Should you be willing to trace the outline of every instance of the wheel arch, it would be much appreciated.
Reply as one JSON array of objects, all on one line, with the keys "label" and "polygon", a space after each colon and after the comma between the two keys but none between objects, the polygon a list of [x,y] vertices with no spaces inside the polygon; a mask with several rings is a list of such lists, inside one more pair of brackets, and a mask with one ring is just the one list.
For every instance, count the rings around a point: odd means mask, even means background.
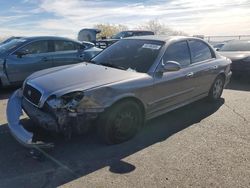
[{"label": "wheel arch", "polygon": [[226,76],[225,72],[220,72],[217,76],[214,81],[219,77],[222,77],[224,82],[224,84],[223,82],[224,86],[225,88]]},{"label": "wheel arch", "polygon": [[221,76],[224,80],[225,82],[226,78],[226,74],[224,72],[220,72],[216,78],[220,77]]},{"label": "wheel arch", "polygon": [[139,107],[141,110],[143,116],[145,119],[146,111],[145,106],[143,102],[138,98],[134,96],[125,96],[127,97],[120,98],[113,102],[109,107],[110,108],[115,105],[116,105],[125,101],[132,101],[136,103]]}]

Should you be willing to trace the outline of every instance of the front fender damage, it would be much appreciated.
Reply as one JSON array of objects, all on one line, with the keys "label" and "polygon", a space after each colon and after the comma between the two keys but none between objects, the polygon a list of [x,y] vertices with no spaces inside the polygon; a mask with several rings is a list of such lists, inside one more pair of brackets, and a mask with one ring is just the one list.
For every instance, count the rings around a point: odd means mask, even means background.
[{"label": "front fender damage", "polygon": [[22,110],[22,94],[21,90],[18,90],[14,92],[14,93],[10,98],[8,102],[7,107],[6,113],[7,117],[8,125],[10,132],[17,141],[26,147],[31,148],[50,148],[54,147],[54,143],[46,143],[42,141],[35,141],[34,134],[26,130],[20,122],[20,118],[23,113]]},{"label": "front fender damage", "polygon": [[60,97],[58,98],[52,98],[47,101],[45,105],[47,105],[47,108],[56,120],[57,128],[57,132],[61,132],[68,139],[70,139],[73,132],[74,133],[81,134],[86,133],[89,129],[93,121],[97,118],[99,113],[103,111],[103,109],[95,108],[90,108],[93,106],[89,99],[85,99],[81,101],[77,101],[73,99],[65,103]]}]

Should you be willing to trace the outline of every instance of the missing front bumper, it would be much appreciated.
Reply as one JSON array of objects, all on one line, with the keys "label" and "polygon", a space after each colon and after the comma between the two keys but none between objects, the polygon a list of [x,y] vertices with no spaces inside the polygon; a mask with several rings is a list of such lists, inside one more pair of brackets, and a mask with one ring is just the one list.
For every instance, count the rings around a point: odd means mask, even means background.
[{"label": "missing front bumper", "polygon": [[18,90],[14,92],[14,93],[10,98],[7,105],[7,110],[6,110],[8,125],[10,131],[14,138],[20,143],[26,147],[31,148],[50,148],[54,147],[54,144],[52,143],[46,143],[42,141],[34,141],[34,134],[26,130],[20,122],[20,116],[23,114],[22,109],[22,104],[21,106],[22,101],[22,97],[21,90]]}]

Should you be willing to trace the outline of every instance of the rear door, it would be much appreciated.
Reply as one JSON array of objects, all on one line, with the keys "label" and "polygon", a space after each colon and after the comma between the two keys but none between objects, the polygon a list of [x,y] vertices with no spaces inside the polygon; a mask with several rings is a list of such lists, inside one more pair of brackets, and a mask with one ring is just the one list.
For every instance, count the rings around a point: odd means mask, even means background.
[{"label": "rear door", "polygon": [[196,89],[195,94],[198,95],[203,94],[208,92],[217,74],[219,68],[216,61],[215,55],[210,47],[204,42],[200,40],[194,39],[190,39],[192,40],[188,40],[189,48],[190,46],[191,56],[191,63],[190,67],[192,68],[193,76],[193,80],[195,84]]},{"label": "rear door", "polygon": [[54,43],[54,58],[53,65],[54,67],[59,66],[65,65],[78,63],[83,61],[84,59],[84,55],[83,53],[84,49],[81,49],[81,45],[77,43],[72,41],[62,40],[55,40]]},{"label": "rear door", "polygon": [[[53,52],[50,51],[49,46],[49,41],[45,40],[41,40],[39,41],[35,41],[30,43],[19,49],[14,53],[9,55],[6,59],[6,68],[8,79],[9,79],[11,83],[21,82],[26,79],[29,75],[36,71],[52,67],[53,57]],[[19,51],[25,52],[25,55],[19,56],[17,54],[18,50]]]}]

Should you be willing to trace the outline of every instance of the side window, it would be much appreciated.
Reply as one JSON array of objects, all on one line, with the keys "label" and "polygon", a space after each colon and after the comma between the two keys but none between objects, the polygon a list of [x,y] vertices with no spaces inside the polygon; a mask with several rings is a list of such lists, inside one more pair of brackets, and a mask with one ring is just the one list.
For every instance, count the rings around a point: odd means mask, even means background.
[{"label": "side window", "polygon": [[165,53],[163,58],[164,62],[171,61],[175,61],[179,63],[180,63],[181,66],[184,67],[188,66],[190,63],[190,54],[188,46],[186,41],[182,41],[170,45],[167,49]]},{"label": "side window", "polygon": [[136,32],[132,35],[135,36],[141,36],[145,34],[142,32]]},{"label": "side window", "polygon": [[213,57],[211,53],[211,51],[209,47],[204,43],[200,41],[196,40],[190,40],[188,41],[189,43],[190,48],[191,52],[191,55],[192,63],[194,63],[210,59]]},{"label": "side window", "polygon": [[47,53],[49,52],[48,41],[35,41],[37,42],[33,42],[25,46],[22,50],[26,52],[28,54],[34,54]]},{"label": "side window", "polygon": [[74,43],[76,51],[77,50],[83,50],[87,48],[87,46],[83,44],[82,45],[77,43]]},{"label": "side window", "polygon": [[56,52],[61,51],[70,51],[77,50],[77,47],[75,43],[70,41],[57,40],[59,41],[54,41],[55,49]]},{"label": "side window", "polygon": [[134,33],[129,31],[128,33],[127,31],[124,37],[129,37],[134,36]]}]

